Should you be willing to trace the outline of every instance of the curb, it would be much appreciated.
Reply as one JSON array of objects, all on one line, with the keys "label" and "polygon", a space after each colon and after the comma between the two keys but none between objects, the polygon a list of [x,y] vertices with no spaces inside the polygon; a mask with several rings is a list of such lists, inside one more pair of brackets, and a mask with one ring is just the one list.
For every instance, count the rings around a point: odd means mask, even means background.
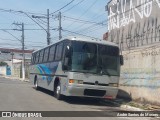
[{"label": "curb", "polygon": [[1,77],[13,80],[18,80],[24,82],[30,82],[29,79],[27,79],[23,80],[22,78],[14,77],[5,76],[1,76]]}]

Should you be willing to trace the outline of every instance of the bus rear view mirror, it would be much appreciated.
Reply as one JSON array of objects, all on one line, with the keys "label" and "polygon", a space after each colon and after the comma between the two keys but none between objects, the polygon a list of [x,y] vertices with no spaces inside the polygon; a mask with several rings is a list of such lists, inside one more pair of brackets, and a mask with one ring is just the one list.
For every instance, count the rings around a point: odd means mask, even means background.
[{"label": "bus rear view mirror", "polygon": [[120,64],[123,65],[124,65],[124,62],[123,55],[120,55]]},{"label": "bus rear view mirror", "polygon": [[64,61],[64,66],[68,66],[68,58],[66,57]]},{"label": "bus rear view mirror", "polygon": [[62,68],[64,70],[68,70],[68,60],[67,56],[64,60]]}]

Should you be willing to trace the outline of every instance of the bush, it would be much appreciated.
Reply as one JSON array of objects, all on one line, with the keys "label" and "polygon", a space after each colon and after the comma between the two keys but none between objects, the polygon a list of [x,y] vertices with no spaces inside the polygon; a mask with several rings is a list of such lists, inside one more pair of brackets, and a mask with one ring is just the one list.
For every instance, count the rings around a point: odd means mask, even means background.
[{"label": "bush", "polygon": [[0,66],[6,66],[9,65],[5,62],[0,62]]}]

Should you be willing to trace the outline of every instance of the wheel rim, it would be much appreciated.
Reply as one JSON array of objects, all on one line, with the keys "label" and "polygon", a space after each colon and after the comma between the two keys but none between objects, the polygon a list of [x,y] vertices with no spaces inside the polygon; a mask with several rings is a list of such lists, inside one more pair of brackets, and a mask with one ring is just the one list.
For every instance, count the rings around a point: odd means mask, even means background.
[{"label": "wheel rim", "polygon": [[36,79],[35,87],[37,88],[38,87],[38,83]]},{"label": "wheel rim", "polygon": [[56,90],[56,94],[59,95],[60,93],[60,85],[58,85]]}]

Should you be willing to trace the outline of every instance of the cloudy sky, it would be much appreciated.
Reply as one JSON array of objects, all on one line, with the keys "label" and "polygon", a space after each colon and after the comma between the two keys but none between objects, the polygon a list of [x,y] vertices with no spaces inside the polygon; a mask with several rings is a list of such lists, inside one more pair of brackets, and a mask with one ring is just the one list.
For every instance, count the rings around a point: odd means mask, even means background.
[{"label": "cloudy sky", "polygon": [[[11,29],[20,29],[20,26],[17,26],[12,23],[24,23],[25,33],[25,48],[28,49],[37,49],[41,47],[43,47],[47,45],[46,34],[45,30],[42,30],[41,27],[36,24],[30,17],[33,15],[44,17],[46,17],[47,11],[48,8],[50,12],[50,22],[51,42],[53,43],[58,41],[58,35],[59,35],[57,30],[59,23],[57,16],[59,11],[57,10],[61,9],[62,17],[62,37],[64,38],[67,36],[81,34],[79,35],[89,36],[97,38],[102,38],[103,34],[107,31],[107,12],[105,11],[105,7],[107,4],[109,0],[0,0],[0,47],[15,48],[21,48],[21,42],[18,40],[21,40],[21,31],[16,31]],[[43,18],[36,19],[32,18],[45,29],[47,28],[47,24],[46,23],[47,19]],[[22,11],[26,13],[27,13],[27,15],[23,13],[18,11]]]}]

